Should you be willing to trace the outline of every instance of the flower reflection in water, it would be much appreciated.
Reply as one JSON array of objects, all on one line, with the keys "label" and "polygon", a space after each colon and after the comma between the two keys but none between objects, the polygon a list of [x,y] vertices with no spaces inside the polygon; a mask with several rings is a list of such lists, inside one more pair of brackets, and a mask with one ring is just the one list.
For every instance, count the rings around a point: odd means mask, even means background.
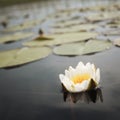
[{"label": "flower reflection in water", "polygon": [[62,84],[62,86],[63,90],[62,88],[63,94],[63,98],[65,102],[69,101],[75,103],[79,101],[84,102],[89,104],[91,102],[95,103],[100,100],[102,103],[103,101],[102,90],[100,88],[94,89],[88,91],[76,93],[71,93],[66,90]]}]

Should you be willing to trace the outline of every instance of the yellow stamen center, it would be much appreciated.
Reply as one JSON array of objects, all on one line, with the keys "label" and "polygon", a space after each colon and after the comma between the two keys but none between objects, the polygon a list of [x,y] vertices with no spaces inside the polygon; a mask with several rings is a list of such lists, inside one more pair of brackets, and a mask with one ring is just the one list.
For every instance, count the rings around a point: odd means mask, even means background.
[{"label": "yellow stamen center", "polygon": [[72,76],[72,80],[75,84],[83,82],[85,80],[89,80],[91,76],[89,75],[91,74],[85,73],[83,74],[80,75],[80,74],[73,77]]}]

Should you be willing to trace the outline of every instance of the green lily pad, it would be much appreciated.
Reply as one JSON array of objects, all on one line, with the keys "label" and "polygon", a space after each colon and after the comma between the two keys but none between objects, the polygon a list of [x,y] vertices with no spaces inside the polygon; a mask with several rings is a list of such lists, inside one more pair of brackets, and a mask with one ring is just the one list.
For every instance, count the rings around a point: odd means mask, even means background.
[{"label": "green lily pad", "polygon": [[34,35],[34,33],[30,32],[31,33],[23,32],[25,33],[21,32],[17,32],[19,33],[15,33],[11,35],[8,35],[0,37],[0,43],[3,43],[16,41],[30,37]]},{"label": "green lily pad", "polygon": [[66,55],[70,56],[77,55],[89,54],[103,51],[110,48],[112,45],[113,44],[109,41],[95,40],[91,40],[87,42],[80,42],[76,43],[66,44],[59,46],[55,47],[53,50],[54,53],[58,55]]},{"label": "green lily pad", "polygon": [[11,67],[24,64],[29,63],[33,61],[39,60],[39,59],[47,57],[51,52],[51,49],[47,47],[38,47],[40,48],[36,47],[29,47],[31,48],[27,47],[23,47],[25,48],[11,50],[5,51],[0,52],[0,68]]},{"label": "green lily pad", "polygon": [[99,5],[95,6],[89,7],[89,10],[100,11],[102,11],[106,9],[108,7],[105,5],[100,5],[98,6]]},{"label": "green lily pad", "polygon": [[84,54],[89,54],[103,51],[109,49],[110,49],[110,48],[112,45],[111,41],[107,40],[108,41],[96,40],[91,40],[87,42],[86,41],[84,52]]},{"label": "green lily pad", "polygon": [[110,24],[106,26],[110,27],[108,28],[120,28],[120,24]]},{"label": "green lily pad", "polygon": [[120,14],[120,12],[101,12],[99,13],[95,14],[97,13],[93,14],[90,15],[85,17],[91,22],[96,22],[104,20],[115,19],[113,18],[118,18]]},{"label": "green lily pad", "polygon": [[55,18],[53,19],[58,18],[63,18],[67,16],[67,17],[71,17],[72,12],[76,12],[72,9],[63,9],[65,10],[60,10],[49,16],[49,18]]},{"label": "green lily pad", "polygon": [[118,38],[113,41],[114,45],[119,46],[120,48],[120,38]]},{"label": "green lily pad", "polygon": [[82,23],[82,22],[84,22],[79,19],[75,20],[77,19],[73,20],[66,20],[63,22],[59,22],[61,21],[57,22],[50,27],[56,28],[60,28],[69,27],[74,25],[78,25]]},{"label": "green lily pad", "polygon": [[39,36],[34,39],[35,40],[41,41],[48,40],[53,40],[54,38],[50,36],[42,35],[43,36]]},{"label": "green lily pad", "polygon": [[107,27],[112,28],[120,28],[120,22],[116,23],[118,22],[114,23],[107,24]]},{"label": "green lily pad", "polygon": [[13,32],[22,30],[31,28],[35,25],[29,24],[31,25],[24,24],[20,24],[22,25],[17,25],[7,28],[2,31],[7,32]]},{"label": "green lily pad", "polygon": [[87,40],[91,38],[95,38],[97,35],[97,33],[89,32],[81,32],[79,33],[73,33],[59,34],[53,35],[54,40],[53,38],[53,40],[49,40],[41,41],[36,40],[23,43],[23,45],[28,46],[47,46],[45,45],[49,46],[62,44],[67,43],[75,42],[79,41],[83,41]]},{"label": "green lily pad", "polygon": [[105,31],[104,35],[111,36],[113,36],[120,35],[120,30],[111,30],[106,32]]},{"label": "green lily pad", "polygon": [[97,25],[89,24],[84,24],[80,25],[75,25],[70,27],[66,27],[57,29],[53,29],[52,32],[55,33],[59,34],[62,33],[66,33],[79,32],[85,32],[89,30],[94,29],[98,27]]},{"label": "green lily pad", "polygon": [[2,31],[7,32],[13,32],[22,30],[27,29],[29,29],[33,27],[38,24],[41,24],[42,20],[30,20],[32,21],[27,21],[19,25],[12,26],[7,28]]}]

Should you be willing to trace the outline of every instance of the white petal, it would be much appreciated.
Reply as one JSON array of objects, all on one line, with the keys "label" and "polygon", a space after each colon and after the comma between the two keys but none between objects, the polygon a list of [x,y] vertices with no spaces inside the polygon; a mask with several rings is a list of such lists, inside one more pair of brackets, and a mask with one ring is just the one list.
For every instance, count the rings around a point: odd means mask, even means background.
[{"label": "white petal", "polygon": [[93,64],[91,65],[94,72],[96,71],[95,65]]},{"label": "white petal", "polygon": [[69,68],[70,78],[72,78],[75,74],[75,69],[70,66]]},{"label": "white petal", "polygon": [[88,72],[91,76],[93,74],[92,67],[90,63],[87,63],[86,66],[85,70],[87,74]]},{"label": "white petal", "polygon": [[60,81],[62,82],[64,80],[65,76],[63,74],[59,74]]},{"label": "white petal", "polygon": [[86,66],[81,62],[79,62],[77,66],[76,67],[76,68],[80,68]]},{"label": "white petal", "polygon": [[70,92],[74,91],[74,86],[75,86],[73,82],[71,81],[66,77],[65,78],[62,82],[62,83],[66,89]]},{"label": "white petal", "polygon": [[86,90],[87,90],[90,80],[86,80],[81,83],[81,84],[83,87],[84,92]]},{"label": "white petal", "polygon": [[73,69],[73,67],[71,66],[69,66],[69,71],[72,71]]},{"label": "white petal", "polygon": [[86,70],[91,76],[91,78],[95,79],[95,71],[94,64],[91,64],[89,63],[85,65],[87,66]]},{"label": "white petal", "polygon": [[100,71],[99,67],[96,71],[96,78],[95,79],[98,85],[100,82]]},{"label": "white petal", "polygon": [[70,91],[71,91],[71,85],[65,80],[63,81],[62,82],[62,83],[67,90]]},{"label": "white petal", "polygon": [[77,70],[79,74],[83,74],[86,73],[86,67],[84,66],[79,66],[75,69]]},{"label": "white petal", "polygon": [[69,78],[70,80],[70,76],[71,76],[69,71],[67,70],[65,70],[65,76]]},{"label": "white petal", "polygon": [[89,61],[86,65],[86,67],[91,67],[91,65]]},{"label": "white petal", "polygon": [[77,92],[86,91],[88,87],[90,80],[86,80],[82,82],[83,83],[77,84],[75,86],[75,92]]}]

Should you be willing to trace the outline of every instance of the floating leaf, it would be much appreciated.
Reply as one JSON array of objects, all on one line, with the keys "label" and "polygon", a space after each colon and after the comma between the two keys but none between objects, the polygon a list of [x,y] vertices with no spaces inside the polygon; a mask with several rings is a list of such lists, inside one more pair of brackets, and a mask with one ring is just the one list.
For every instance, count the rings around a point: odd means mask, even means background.
[{"label": "floating leaf", "polygon": [[90,7],[89,6],[89,10],[100,11],[104,11],[105,10],[107,6],[100,5],[98,6],[99,5]]},{"label": "floating leaf", "polygon": [[21,24],[19,25],[17,25],[4,29],[3,32],[13,32],[22,30],[31,28],[35,25],[31,25]]},{"label": "floating leaf", "polygon": [[42,35],[44,36],[39,36],[36,38],[34,39],[36,40],[41,41],[44,40],[42,41],[47,40],[53,40],[54,38],[50,36],[46,36]]},{"label": "floating leaf", "polygon": [[117,38],[117,39],[113,41],[114,45],[119,46],[120,48],[120,38]]},{"label": "floating leaf", "polygon": [[33,27],[38,24],[41,24],[42,20],[30,20],[32,21],[28,21],[23,23],[19,25],[14,25],[16,26],[9,27],[3,30],[5,32],[13,32],[22,30],[27,29],[29,29]]},{"label": "floating leaf", "polygon": [[110,41],[93,40],[91,40],[87,42],[80,42],[76,43],[66,44],[59,46],[58,46],[54,48],[53,52],[58,55],[69,55],[67,56],[74,55],[78,55],[89,54],[99,52],[110,48],[112,44]]},{"label": "floating leaf", "polygon": [[83,21],[79,19],[75,20],[77,19],[73,20],[66,20],[68,21],[65,20],[64,22],[60,22],[60,21],[52,25],[51,27],[56,28],[60,28],[69,27],[73,25],[78,25],[82,23],[83,23]]},{"label": "floating leaf", "polygon": [[115,19],[113,18],[118,18],[120,14],[120,12],[103,12],[101,13],[96,13],[98,14],[94,13],[96,14],[92,14],[88,16],[85,17],[91,22],[96,22],[104,20]]},{"label": "floating leaf", "polygon": [[107,27],[112,28],[120,28],[120,23],[114,23],[110,24],[107,24]]},{"label": "floating leaf", "polygon": [[89,24],[84,24],[80,25],[75,25],[70,27],[66,27],[57,29],[53,29],[52,32],[55,33],[59,34],[62,33],[67,33],[78,32],[82,32],[80,31],[84,32],[89,30],[94,29],[98,26],[97,25]]},{"label": "floating leaf", "polygon": [[0,43],[3,43],[16,41],[29,37],[30,37],[34,35],[35,34],[30,32],[30,33],[23,32],[25,33],[19,32],[11,35],[8,35],[0,37]]},{"label": "floating leaf", "polygon": [[51,49],[47,47],[38,47],[40,48],[36,47],[29,47],[31,48],[26,47],[24,48],[11,50],[5,51],[0,52],[0,68],[9,67],[20,65],[27,63],[43,58],[47,56],[51,53]]},{"label": "floating leaf", "polygon": [[86,41],[84,52],[84,54],[89,54],[98,52],[103,51],[110,48],[112,45],[111,41],[106,40],[108,41],[96,40],[91,40],[87,42]]},{"label": "floating leaf", "polygon": [[100,5],[89,7],[89,11],[90,10],[94,11],[92,10],[97,11],[102,11],[100,12],[110,11],[111,12],[116,10],[120,7],[119,6],[118,4],[112,4],[114,3],[107,5]]},{"label": "floating leaf", "polygon": [[120,30],[109,30],[111,31],[107,31],[103,34],[106,35],[112,36],[119,35],[120,35]]},{"label": "floating leaf", "polygon": [[87,32],[82,32],[78,33],[73,33],[59,34],[53,35],[54,40],[53,38],[53,40],[49,40],[41,41],[36,40],[23,43],[23,45],[28,46],[43,46],[48,45],[48,46],[61,44],[75,42],[79,41],[83,41],[87,40],[91,38],[95,38],[97,35],[97,33]]},{"label": "floating leaf", "polygon": [[[48,17],[53,18],[55,18],[53,19],[58,18],[71,17],[71,15],[73,11],[73,9],[63,9],[65,10],[60,10]],[[74,10],[74,12],[75,12],[75,11]]]},{"label": "floating leaf", "polygon": [[76,43],[66,44],[56,47],[53,49],[53,52],[58,55],[81,55],[84,48],[85,42],[79,42],[81,43]]}]

